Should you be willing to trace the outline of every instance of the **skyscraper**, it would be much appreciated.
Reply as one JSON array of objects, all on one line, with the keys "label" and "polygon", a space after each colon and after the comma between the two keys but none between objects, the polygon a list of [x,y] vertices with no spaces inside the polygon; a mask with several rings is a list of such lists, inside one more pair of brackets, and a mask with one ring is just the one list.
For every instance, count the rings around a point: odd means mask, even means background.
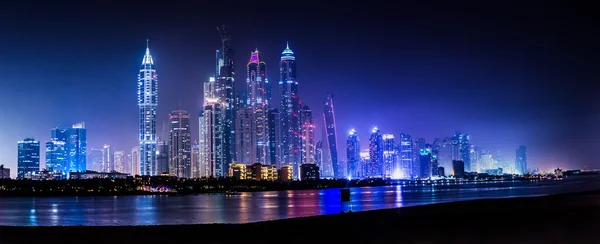
[{"label": "skyscraper", "polygon": [[110,145],[104,145],[102,151],[102,162],[101,171],[104,172],[112,172],[114,169],[114,164],[113,151]]},{"label": "skyscraper", "polygon": [[323,171],[323,145],[322,141],[318,141],[316,142],[315,151],[315,163],[320,169],[321,174]]},{"label": "skyscraper", "polygon": [[240,164],[251,165],[257,162],[257,158],[256,154],[257,152],[255,122],[256,122],[252,108],[240,108],[237,112],[235,127],[236,126],[235,132],[236,150],[237,150],[236,157],[237,155],[236,163]]},{"label": "skyscraper", "polygon": [[251,56],[247,66],[247,75],[248,105],[252,110],[254,121],[254,125],[252,129],[252,138],[256,153],[254,154],[256,158],[252,161],[265,165],[269,163],[269,152],[267,110],[269,105],[269,101],[267,95],[267,87],[268,81],[266,75],[266,65],[264,61],[260,60],[259,51],[258,50],[251,52]]},{"label": "skyscraper", "polygon": [[464,172],[470,172],[472,171],[471,167],[470,152],[469,135],[458,132],[452,137],[452,160],[459,160],[463,162],[464,166]]},{"label": "skyscraper", "polygon": [[230,46],[230,36],[223,26],[218,29],[221,36],[222,44],[221,49],[217,56],[217,64],[221,66],[217,68],[219,71],[216,75],[216,79],[214,89],[214,94],[220,104],[223,118],[219,123],[222,123],[222,127],[220,147],[222,148],[222,162],[219,167],[224,167],[219,170],[219,176],[226,176],[228,173],[228,166],[236,158],[235,139],[234,135],[236,110],[235,105],[235,84],[234,80],[235,74],[235,68],[233,60],[233,51]]},{"label": "skyscraper", "polygon": [[279,169],[281,166],[280,162],[281,154],[281,150],[279,142],[280,142],[281,134],[280,123],[279,110],[276,108],[269,108],[267,114],[267,124],[269,136],[269,147],[270,165],[276,165]]},{"label": "skyscraper", "polygon": [[191,146],[190,117],[186,110],[173,110],[169,116],[170,127],[169,146],[169,171],[171,176],[175,176],[181,178],[191,178],[192,174],[191,157]]},{"label": "skyscraper", "polygon": [[125,173],[125,170],[126,156],[124,152],[125,151],[115,151],[113,155],[114,163],[114,170],[121,173]]},{"label": "skyscraper", "polygon": [[298,179],[300,172],[299,166],[300,156],[300,122],[299,118],[300,108],[300,102],[298,94],[298,83],[296,80],[296,66],[294,52],[290,49],[288,44],[282,53],[280,65],[280,104],[281,135],[281,153],[282,157],[281,160],[283,165],[291,165],[293,170],[294,179]]},{"label": "skyscraper", "polygon": [[400,136],[399,150],[400,156],[399,158],[401,167],[402,174],[401,174],[404,179],[408,179],[413,178],[413,169],[412,171],[414,159],[413,154],[413,141],[411,136],[403,133],[401,133]]},{"label": "skyscraper", "polygon": [[224,119],[222,106],[218,99],[219,98],[205,98],[204,114],[203,118],[204,118],[205,131],[204,138],[206,149],[206,162],[208,174],[207,177],[225,177],[228,172],[226,166],[225,157],[226,152],[223,148],[223,131],[224,127],[223,120]]},{"label": "skyscraper", "polygon": [[[204,108],[202,108],[199,114],[199,138],[198,142],[199,152],[199,160],[198,165],[199,163],[199,168],[198,177],[202,178],[203,177],[208,177],[207,160],[206,155],[207,149],[206,138],[205,133],[206,135],[206,127],[205,123],[206,121],[204,117]],[[204,102],[204,97],[203,100]]]},{"label": "skyscraper", "polygon": [[420,173],[419,178],[423,179],[427,179],[431,177],[432,172],[431,157],[431,150],[426,148],[424,149],[420,149],[419,157]]},{"label": "skyscraper", "polygon": [[393,134],[384,134],[383,137],[383,173],[383,177],[386,178],[390,178],[395,175],[394,174],[397,166],[396,163],[396,150],[395,145],[394,138]]},{"label": "skyscraper", "polygon": [[301,122],[301,164],[315,164],[315,147],[314,132],[315,126],[313,122],[312,112],[308,106],[304,105],[301,110],[300,114]]},{"label": "skyscraper", "polygon": [[131,174],[135,176],[135,175],[139,175],[141,174],[141,170],[139,162],[141,161],[141,151],[139,146],[134,146],[136,147],[133,147],[131,152],[132,162],[132,172]]},{"label": "skyscraper", "polygon": [[68,164],[68,153],[65,141],[51,140],[53,141],[46,142],[46,170],[53,172],[66,172]]},{"label": "skyscraper", "polygon": [[89,155],[89,157],[87,157],[88,162],[87,167],[88,169],[93,171],[100,172],[102,171],[102,149],[91,149]]},{"label": "skyscraper", "polygon": [[384,151],[383,138],[381,133],[376,126],[372,131],[369,141],[369,162],[367,168],[367,175],[370,177],[383,177],[383,153]]},{"label": "skyscraper", "polygon": [[337,135],[336,131],[335,114],[334,109],[333,98],[331,94],[327,94],[327,96],[324,102],[324,109],[323,113],[324,119],[324,125],[326,129],[326,134],[327,150],[329,150],[329,154],[335,178],[341,178],[343,173],[342,174],[342,170],[338,165]]},{"label": "skyscraper", "polygon": [[39,141],[37,141],[32,138],[27,138],[22,141],[19,141],[18,144],[17,179],[23,179],[29,173],[33,173],[40,170],[40,146]]},{"label": "skyscraper", "polygon": [[192,144],[191,155],[191,159],[192,173],[191,178],[199,178],[200,176],[200,150],[201,152],[199,145],[197,141],[196,141]]},{"label": "skyscraper", "polygon": [[516,149],[515,168],[517,172],[516,173],[523,175],[528,173],[527,166],[526,146],[521,145]]},{"label": "skyscraper", "polygon": [[160,138],[157,142],[157,170],[156,175],[169,174],[169,146],[167,142],[161,139]]},{"label": "skyscraper", "polygon": [[156,110],[158,102],[158,85],[157,76],[154,63],[148,45],[142,61],[141,67],[138,76],[138,86],[139,126],[140,166],[140,175],[155,175],[156,171],[156,114]]},{"label": "skyscraper", "polygon": [[348,170],[348,176],[353,179],[359,178],[360,174],[360,143],[358,135],[353,128],[349,133],[346,145]]}]

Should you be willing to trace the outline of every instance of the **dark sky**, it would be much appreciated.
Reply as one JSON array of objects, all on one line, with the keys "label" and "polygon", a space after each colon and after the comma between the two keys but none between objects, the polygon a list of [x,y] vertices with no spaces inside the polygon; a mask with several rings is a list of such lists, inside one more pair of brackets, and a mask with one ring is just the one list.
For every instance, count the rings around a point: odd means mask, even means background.
[{"label": "dark sky", "polygon": [[[598,86],[598,31],[591,4],[579,6],[566,2],[531,1],[527,3],[504,1],[495,4],[470,2],[447,4],[372,4],[372,2],[310,5],[286,4],[282,2],[247,5],[216,3],[190,4],[158,4],[147,1],[122,3],[39,4],[17,3],[0,3],[0,164],[5,164],[16,174],[16,141],[32,136],[43,142],[49,139],[49,128],[85,121],[88,132],[88,148],[97,148],[107,143],[119,150],[129,151],[137,142],[137,74],[148,38],[159,77],[159,122],[166,121],[168,112],[179,107],[195,115],[200,109],[203,83],[215,69],[215,50],[221,44],[216,26],[224,24],[229,28],[236,53],[238,89],[244,89],[246,64],[253,49],[259,47],[268,66],[268,78],[274,86],[273,104],[278,106],[278,60],[287,40],[296,55],[301,98],[311,107],[318,126],[317,138],[321,137],[322,102],[327,92],[333,92],[336,106],[339,145],[344,145],[347,133],[352,127],[358,131],[364,148],[372,127],[377,126],[385,133],[407,133],[431,141],[436,137],[450,136],[457,129],[469,134],[473,144],[501,153],[505,159],[513,163],[516,146],[527,145],[530,168],[600,166],[593,152],[600,148]],[[193,122],[193,136],[197,138],[197,117]]]}]

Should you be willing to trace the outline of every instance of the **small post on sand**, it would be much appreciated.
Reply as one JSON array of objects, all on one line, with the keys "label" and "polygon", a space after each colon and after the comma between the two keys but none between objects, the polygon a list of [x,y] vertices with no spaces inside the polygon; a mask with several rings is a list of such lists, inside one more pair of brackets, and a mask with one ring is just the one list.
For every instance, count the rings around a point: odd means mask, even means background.
[{"label": "small post on sand", "polygon": [[344,210],[344,203],[347,203],[349,210],[348,212],[352,212],[351,207],[350,198],[351,194],[350,193],[350,189],[346,188],[342,188],[344,189],[341,189],[341,198],[342,206],[341,213],[345,213]]}]

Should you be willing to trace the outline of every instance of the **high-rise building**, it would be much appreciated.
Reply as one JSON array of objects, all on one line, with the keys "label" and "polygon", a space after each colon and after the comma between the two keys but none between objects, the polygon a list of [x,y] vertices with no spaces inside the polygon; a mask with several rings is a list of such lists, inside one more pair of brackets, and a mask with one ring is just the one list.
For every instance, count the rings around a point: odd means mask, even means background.
[{"label": "high-rise building", "polygon": [[100,172],[102,171],[102,160],[103,150],[101,149],[91,149],[90,152],[88,159],[88,163],[87,167],[91,170],[93,171]]},{"label": "high-rise building", "polygon": [[452,161],[453,167],[453,172],[454,178],[463,178],[465,173],[464,162],[460,160],[454,160]]},{"label": "high-rise building", "polygon": [[281,143],[281,160],[283,165],[291,165],[294,179],[299,179],[300,147],[300,101],[298,93],[298,83],[296,79],[296,63],[294,54],[288,44],[282,54],[280,64],[280,82],[279,80],[281,98],[280,101]]},{"label": "high-rise building", "polygon": [[414,149],[412,137],[408,134],[400,133],[399,152],[399,157],[401,168],[401,174],[402,178],[406,179],[410,179],[415,177],[416,175],[413,174],[413,166],[414,162],[413,149]]},{"label": "high-rise building", "polygon": [[276,165],[279,169],[281,166],[280,162],[281,154],[281,150],[279,142],[281,137],[280,122],[279,111],[275,108],[269,108],[267,114],[267,123],[269,138],[269,147],[270,165]]},{"label": "high-rise building", "polygon": [[384,148],[383,141],[383,137],[379,129],[376,126],[372,131],[369,141],[369,163],[367,167],[367,173],[369,177],[383,177],[383,162],[384,164],[383,158]]},{"label": "high-rise building", "polygon": [[266,75],[266,63],[260,59],[259,51],[258,50],[251,52],[251,56],[247,66],[247,80],[248,100],[247,104],[252,110],[254,121],[254,125],[252,129],[252,136],[253,144],[255,144],[255,159],[252,161],[265,165],[270,164],[269,151],[269,142],[267,112],[269,105],[269,100],[267,96],[267,87],[268,81]]},{"label": "high-rise building", "polygon": [[219,71],[216,75],[216,79],[214,89],[214,98],[217,98],[220,105],[221,114],[222,118],[219,122],[222,126],[220,144],[222,161],[219,165],[220,168],[215,172],[221,177],[227,176],[228,172],[228,166],[233,162],[236,157],[235,140],[234,132],[235,128],[235,118],[236,114],[235,99],[235,68],[233,58],[234,53],[230,46],[231,39],[229,33],[222,26],[219,30],[221,36],[222,44],[220,51],[217,56],[217,64],[221,66],[217,68]]},{"label": "high-rise building", "polygon": [[101,172],[110,172],[114,171],[114,164],[113,151],[110,145],[104,145],[102,151],[102,157]]},{"label": "high-rise building", "polygon": [[236,121],[235,125],[236,127],[235,131],[237,156],[236,163],[240,164],[251,165],[256,163],[257,158],[256,154],[257,150],[255,128],[255,122],[256,122],[252,108],[240,108],[237,112]]},{"label": "high-rise building", "polygon": [[464,164],[464,171],[468,172],[472,171],[471,167],[470,152],[469,135],[458,132],[452,137],[452,160],[461,160]]},{"label": "high-rise building", "polygon": [[169,148],[169,172],[171,176],[175,176],[181,178],[191,178],[192,174],[191,157],[191,146],[190,117],[186,110],[173,110],[169,116],[170,125]]},{"label": "high-rise building", "polygon": [[322,140],[320,141],[321,143],[321,159],[320,172],[320,176],[323,178],[334,178],[334,174],[330,153],[327,142],[327,131],[325,126],[321,126],[322,130],[321,129],[322,134],[321,136]]},{"label": "high-rise building", "polygon": [[356,179],[359,178],[361,169],[360,164],[360,141],[358,135],[353,128],[349,133],[346,145],[348,171],[347,175],[352,179]]},{"label": "high-rise building", "polygon": [[420,150],[422,149],[426,149],[427,145],[427,144],[424,138],[413,138],[413,166],[412,168],[413,172],[413,177],[417,178],[421,178],[421,173],[422,173],[420,161]]},{"label": "high-rise building", "polygon": [[367,149],[364,149],[359,153],[360,157],[360,168],[361,166],[360,174],[358,178],[365,178],[370,177],[369,173],[370,167],[370,148],[365,148]]},{"label": "high-rise building", "polygon": [[125,151],[115,151],[113,155],[114,163],[114,170],[120,173],[125,173],[125,168],[126,156],[124,152]]},{"label": "high-rise building", "polygon": [[131,174],[135,176],[136,175],[141,175],[141,170],[139,162],[141,161],[141,151],[139,146],[136,146],[132,148],[131,154],[132,166],[132,170]]},{"label": "high-rise building", "polygon": [[200,165],[200,150],[201,152],[200,147],[197,141],[196,141],[192,144],[191,153],[191,161],[192,173],[191,177],[194,178],[199,178],[201,170]]},{"label": "high-rise building", "polygon": [[314,156],[315,158],[315,147],[314,132],[315,126],[313,122],[312,113],[308,106],[304,105],[301,110],[300,115],[301,121],[301,164],[315,164]]},{"label": "high-rise building", "polygon": [[163,138],[159,138],[157,142],[157,170],[156,175],[169,174],[170,171],[169,166],[169,144],[165,141],[163,140],[159,140]]},{"label": "high-rise building", "polygon": [[327,148],[325,148],[329,150],[329,155],[331,160],[331,164],[334,172],[334,177],[341,178],[343,169],[338,169],[338,159],[337,140],[337,136],[335,118],[334,106],[333,101],[333,97],[331,94],[327,94],[327,96],[324,102],[324,109],[323,113],[324,119],[324,125],[326,129],[326,136]]},{"label": "high-rise building", "polygon": [[0,165],[0,179],[8,179],[12,178],[10,176],[10,169],[5,167],[3,166],[5,165]]},{"label": "high-rise building", "polygon": [[158,81],[155,66],[148,45],[144,56],[142,62],[138,76],[138,89],[139,123],[140,169],[140,175],[155,175],[156,171],[156,144],[157,140],[156,129],[156,112],[158,101]]},{"label": "high-rise building", "polygon": [[[125,171],[122,173],[131,174],[132,174],[134,165],[132,155],[129,151],[125,156]],[[137,165],[137,162],[134,164]]]},{"label": "high-rise building", "polygon": [[[208,172],[206,152],[207,152],[206,135],[205,137],[206,131],[206,127],[205,123],[206,121],[204,117],[204,109],[202,108],[199,114],[199,136],[198,145],[199,149],[198,176],[196,177],[208,177]],[[203,100],[204,102],[204,97]]]},{"label": "high-rise building", "polygon": [[432,167],[431,160],[432,156],[431,155],[431,150],[427,148],[423,149],[420,149],[419,157],[420,173],[419,178],[423,179],[427,179],[431,177],[432,171]]},{"label": "high-rise building", "polygon": [[444,167],[444,168],[448,169],[452,168],[452,139],[449,137],[446,137],[442,138],[435,138],[432,144],[432,156],[435,156],[440,166]]},{"label": "high-rise building", "polygon": [[319,167],[315,164],[302,164],[301,167],[301,180],[317,180],[320,178],[319,173]]},{"label": "high-rise building", "polygon": [[322,141],[318,141],[317,143],[316,141],[315,152],[315,163],[320,169],[322,172],[323,164],[323,145]]},{"label": "high-rise building", "polygon": [[27,138],[22,141],[19,141],[18,144],[17,179],[23,179],[27,174],[36,172],[40,170],[40,142],[32,138]]},{"label": "high-rise building", "polygon": [[46,167],[45,165],[46,170],[51,172],[58,173],[66,173],[67,168],[68,164],[68,153],[66,143],[63,141],[53,140],[46,143]]},{"label": "high-rise building", "polygon": [[205,143],[206,153],[207,177],[225,177],[228,172],[225,159],[226,152],[223,145],[223,135],[224,125],[223,121],[224,117],[223,110],[218,98],[205,98],[204,115],[205,135],[204,139]]},{"label": "high-rise building", "polygon": [[526,146],[521,145],[516,149],[515,168],[517,172],[516,173],[523,175],[528,173],[527,164]]},{"label": "high-rise building", "polygon": [[383,137],[383,178],[390,178],[395,177],[394,173],[395,173],[397,167],[396,162],[397,157],[396,153],[396,149],[393,134],[384,134]]}]

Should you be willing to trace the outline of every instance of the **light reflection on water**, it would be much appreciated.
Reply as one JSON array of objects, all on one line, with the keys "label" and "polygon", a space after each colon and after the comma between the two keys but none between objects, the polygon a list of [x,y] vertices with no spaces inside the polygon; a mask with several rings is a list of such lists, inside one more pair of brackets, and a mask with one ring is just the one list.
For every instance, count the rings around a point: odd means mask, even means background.
[{"label": "light reflection on water", "polygon": [[212,195],[90,197],[40,197],[0,198],[0,225],[22,225],[31,226],[62,225],[152,225],[175,224],[220,223],[239,223],[328,214],[339,214],[343,207],[346,212],[350,206],[353,211],[361,211],[429,204],[453,201],[488,198],[504,198],[528,196],[539,196],[548,194],[600,189],[600,177],[592,177],[576,180],[533,182],[502,182],[450,185],[445,184],[416,186],[410,185],[402,185],[379,187],[351,188],[351,203],[342,206],[340,189],[242,193],[234,196]]}]

